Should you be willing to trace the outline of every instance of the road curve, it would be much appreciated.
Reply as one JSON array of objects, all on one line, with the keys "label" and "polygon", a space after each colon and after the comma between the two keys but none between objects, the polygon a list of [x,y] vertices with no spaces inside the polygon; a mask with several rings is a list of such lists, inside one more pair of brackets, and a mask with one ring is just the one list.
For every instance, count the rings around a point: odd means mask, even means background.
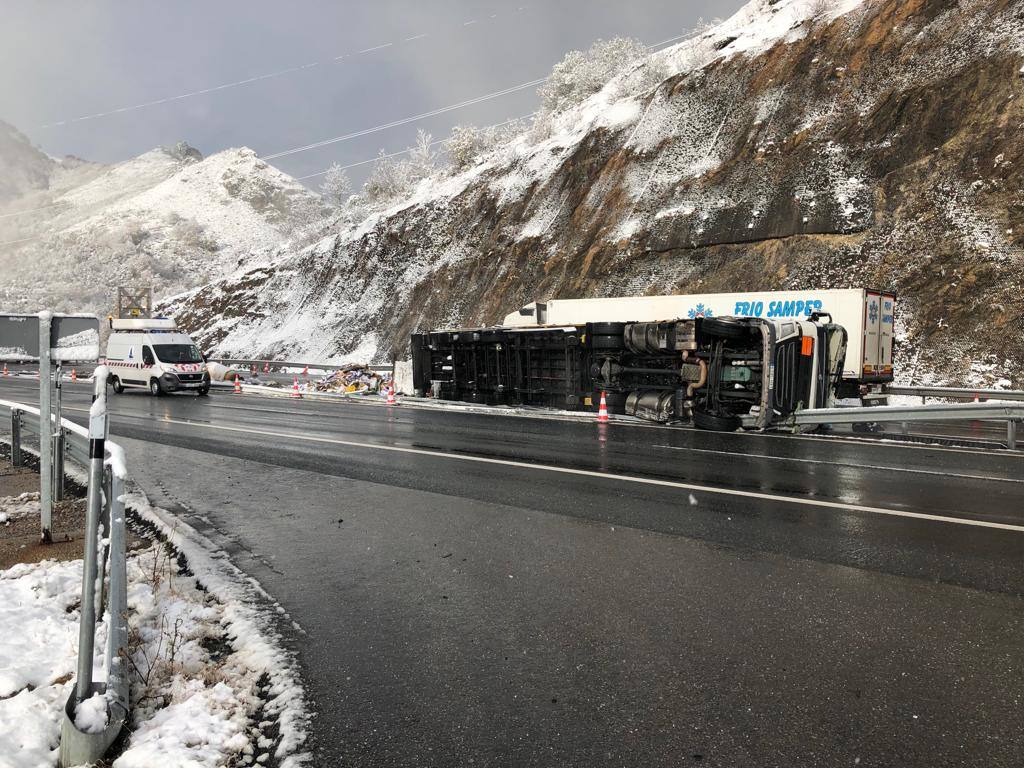
[{"label": "road curve", "polygon": [[[272,594],[303,629],[293,639],[317,713],[313,736],[319,765],[346,761],[369,765],[1019,765],[1024,662],[1021,649],[1024,537],[1024,459],[1017,454],[848,440],[699,432],[688,430],[235,396],[153,398],[130,393],[113,399],[112,433],[127,444],[133,473],[153,499],[207,533]],[[30,380],[0,380],[0,398],[33,400],[36,384]],[[66,413],[80,419],[89,399],[87,385],[65,387]]]}]

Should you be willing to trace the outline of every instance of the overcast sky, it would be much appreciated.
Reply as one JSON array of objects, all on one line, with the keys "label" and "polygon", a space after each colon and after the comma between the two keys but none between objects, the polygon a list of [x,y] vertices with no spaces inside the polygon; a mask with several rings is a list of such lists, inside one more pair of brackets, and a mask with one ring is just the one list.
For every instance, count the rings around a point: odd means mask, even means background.
[{"label": "overcast sky", "polygon": [[[206,155],[231,146],[249,146],[263,156],[441,108],[546,76],[568,50],[585,48],[596,39],[625,35],[653,44],[686,32],[700,18],[727,17],[743,4],[738,0],[547,0],[413,0],[270,2],[263,0],[123,0],[119,2],[40,2],[36,0],[0,0],[0,118],[13,124],[52,155],[73,154],[103,163],[122,160],[163,144],[186,140]],[[333,161],[345,165],[374,157],[380,149],[396,152],[412,144],[419,126],[441,139],[455,124],[492,124],[533,112],[537,105],[535,86],[458,110],[271,161],[296,178],[326,169]],[[361,182],[370,165],[350,170],[353,180]],[[171,98],[224,85],[228,87],[182,98]],[[164,98],[164,103],[134,108]]]}]

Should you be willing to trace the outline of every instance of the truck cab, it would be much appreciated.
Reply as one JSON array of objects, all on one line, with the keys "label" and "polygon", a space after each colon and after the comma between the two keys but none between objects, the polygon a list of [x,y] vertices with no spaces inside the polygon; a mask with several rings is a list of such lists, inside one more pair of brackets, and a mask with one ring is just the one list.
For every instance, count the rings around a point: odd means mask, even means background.
[{"label": "truck cab", "polygon": [[127,388],[144,388],[156,396],[182,391],[191,391],[203,396],[208,394],[210,387],[210,377],[205,360],[193,340],[175,326],[174,321],[169,319],[111,319],[105,362],[110,371],[110,383],[116,394]]}]

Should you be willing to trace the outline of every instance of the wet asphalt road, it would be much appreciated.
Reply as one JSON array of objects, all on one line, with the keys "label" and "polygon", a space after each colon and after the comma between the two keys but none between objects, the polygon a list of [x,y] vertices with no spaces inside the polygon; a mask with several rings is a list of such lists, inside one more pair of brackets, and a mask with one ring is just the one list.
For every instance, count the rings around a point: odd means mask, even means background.
[{"label": "wet asphalt road", "polygon": [[[317,713],[312,729],[318,764],[408,765],[1020,766],[1023,743],[1020,726],[1024,678],[1024,531],[935,519],[943,517],[1007,526],[1024,525],[1024,459],[1020,455],[839,440],[712,434],[681,430],[218,395],[207,398],[116,397],[111,431],[128,445],[131,469],[155,502],[180,514],[222,546],[280,602],[308,634],[293,637]],[[35,383],[0,381],[0,397],[32,399]],[[66,404],[84,408],[88,387],[65,388]]]}]

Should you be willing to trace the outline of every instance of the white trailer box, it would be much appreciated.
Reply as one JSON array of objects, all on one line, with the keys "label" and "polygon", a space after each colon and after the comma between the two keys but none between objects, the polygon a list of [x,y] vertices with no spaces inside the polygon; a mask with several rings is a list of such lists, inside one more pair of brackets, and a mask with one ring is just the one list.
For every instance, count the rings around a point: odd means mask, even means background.
[{"label": "white trailer box", "polygon": [[830,314],[834,322],[844,327],[849,335],[843,379],[867,382],[892,381],[893,321],[895,297],[893,293],[860,289],[829,289],[824,290],[751,292],[582,299],[557,299],[529,304],[505,318],[503,325],[509,327],[581,325],[590,322],[647,322],[679,319],[729,316],[773,319],[804,318],[816,312]]}]

